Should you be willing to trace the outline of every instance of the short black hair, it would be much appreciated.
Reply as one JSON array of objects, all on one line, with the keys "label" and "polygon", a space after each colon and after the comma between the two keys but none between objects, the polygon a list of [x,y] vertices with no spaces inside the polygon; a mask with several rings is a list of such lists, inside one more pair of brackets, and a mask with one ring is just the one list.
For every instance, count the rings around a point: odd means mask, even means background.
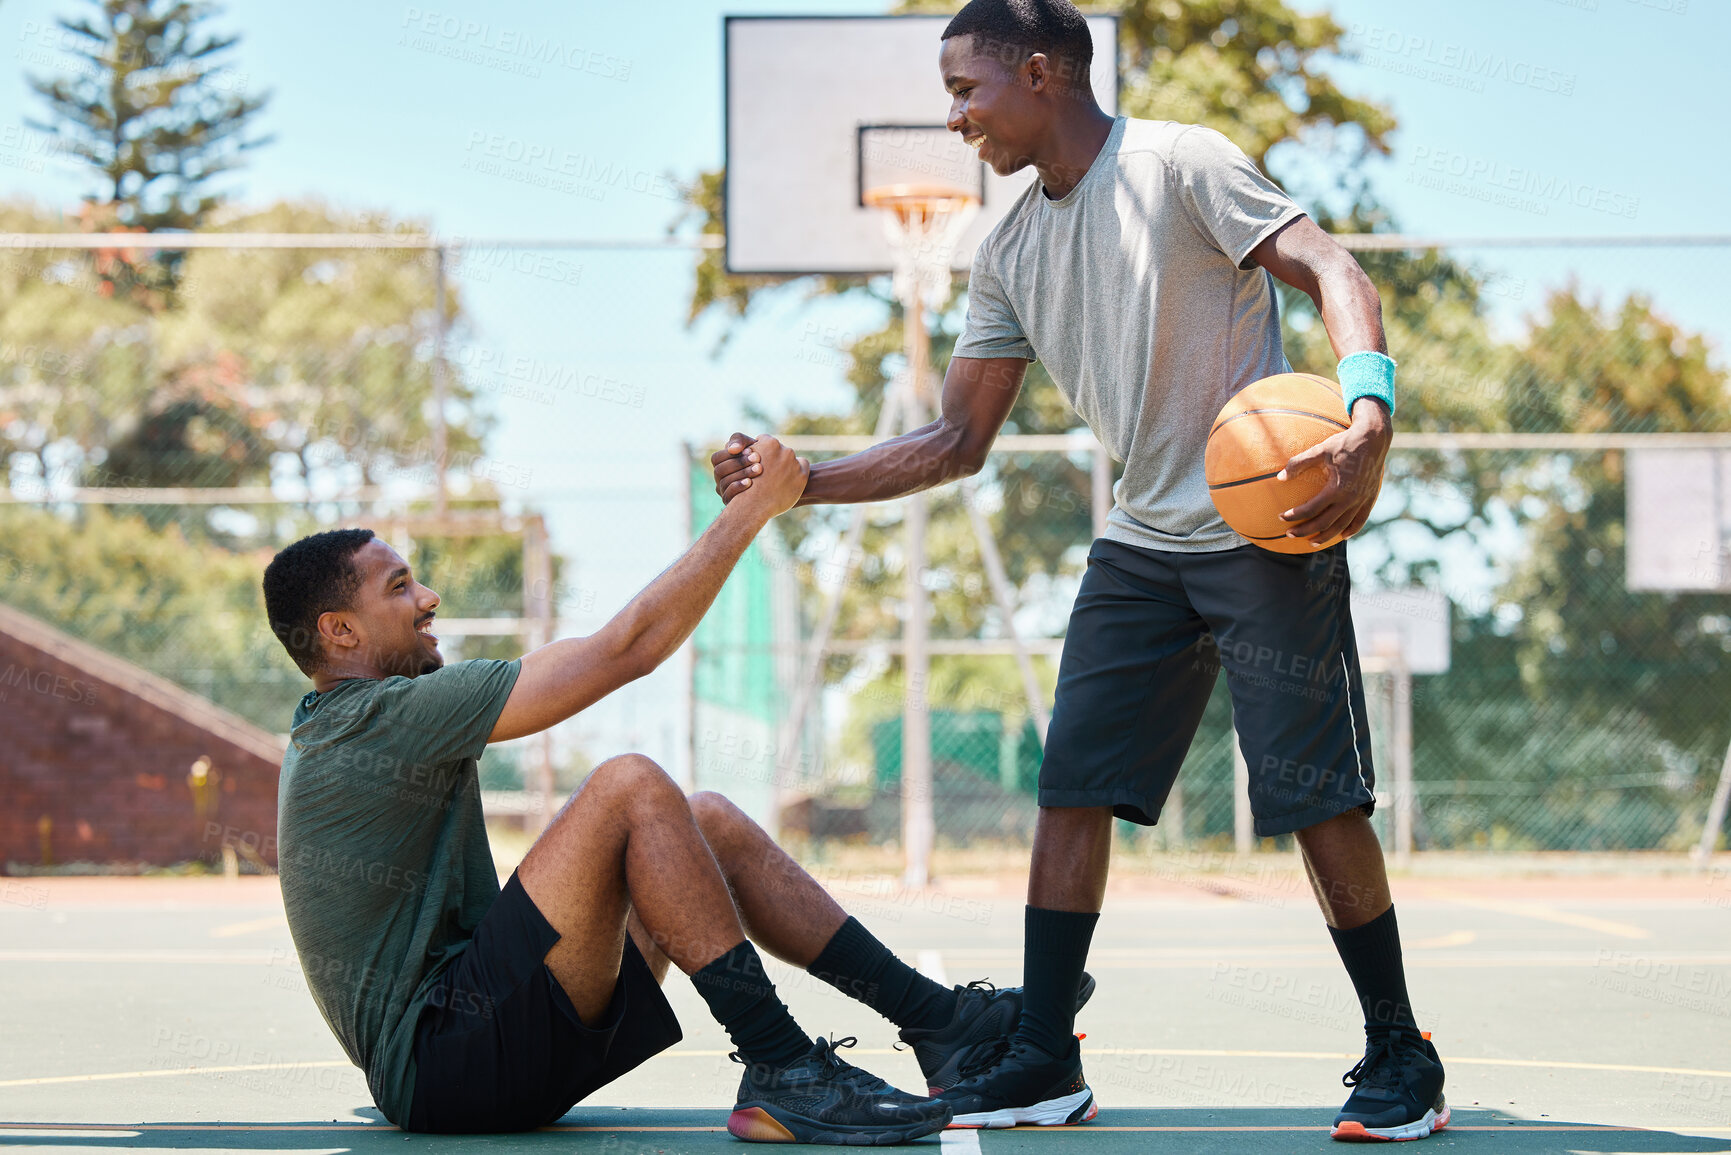
[{"label": "short black hair", "polygon": [[302,538],[277,553],[264,571],[262,584],[267,614],[271,629],[304,674],[311,676],[321,669],[325,660],[319,646],[318,619],[322,613],[349,608],[362,580],[353,562],[354,554],[376,536],[371,529],[355,528],[325,531]]},{"label": "short black hair", "polygon": [[942,39],[974,35],[976,53],[985,52],[1016,68],[1031,54],[1042,53],[1061,66],[1059,79],[1070,84],[1086,84],[1093,53],[1093,40],[1084,15],[1068,0],[972,0],[955,15],[943,33]]}]

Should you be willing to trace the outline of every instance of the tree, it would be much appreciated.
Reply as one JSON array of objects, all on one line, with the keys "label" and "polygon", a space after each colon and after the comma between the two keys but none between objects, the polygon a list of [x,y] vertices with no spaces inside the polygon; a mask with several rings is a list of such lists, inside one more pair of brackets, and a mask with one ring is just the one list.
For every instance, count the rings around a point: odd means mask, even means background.
[{"label": "tree", "polygon": [[[205,25],[221,11],[216,5],[188,0],[87,0],[94,13],[58,21],[77,63],[68,76],[32,77],[29,83],[48,105],[48,121],[33,126],[53,135],[66,152],[100,173],[104,187],[88,199],[87,226],[146,231],[198,228],[223,200],[211,182],[238,167],[243,153],[267,141],[247,134],[251,122],[267,103],[268,95],[234,90],[225,61],[238,36],[207,33]],[[141,261],[111,254],[97,263],[109,292],[145,291],[157,299],[174,288],[180,256],[168,253]]]},{"label": "tree", "polygon": [[[431,477],[431,414],[435,289],[428,255],[405,249],[227,251],[207,248],[188,254],[176,307],[157,311],[135,298],[102,297],[87,265],[46,250],[19,251],[0,259],[0,458],[20,478],[110,486],[197,486],[262,483],[285,473],[369,484],[404,474]],[[315,204],[282,204],[253,213],[216,216],[216,229],[318,233],[424,231],[422,225],[377,214],[347,214]],[[488,425],[474,384],[455,370],[449,383],[449,452],[458,463],[477,452]],[[0,206],[0,228],[53,232],[53,220],[25,206]],[[461,291],[446,294],[447,327],[458,336],[467,331]]]}]

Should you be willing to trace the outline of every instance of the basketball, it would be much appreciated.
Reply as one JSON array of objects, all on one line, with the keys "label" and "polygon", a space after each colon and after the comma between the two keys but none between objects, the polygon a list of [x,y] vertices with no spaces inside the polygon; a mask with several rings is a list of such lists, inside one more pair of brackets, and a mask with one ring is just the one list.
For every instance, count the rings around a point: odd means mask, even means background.
[{"label": "basketball", "polygon": [[1281,513],[1307,502],[1327,484],[1330,472],[1320,467],[1283,481],[1276,478],[1290,458],[1348,427],[1349,419],[1338,384],[1313,374],[1287,373],[1261,379],[1244,388],[1227,402],[1212,425],[1205,454],[1205,474],[1212,500],[1224,521],[1234,530],[1262,548],[1281,553],[1308,553],[1331,547],[1342,539],[1338,535],[1319,546],[1306,539],[1286,536],[1290,523],[1281,520]]}]

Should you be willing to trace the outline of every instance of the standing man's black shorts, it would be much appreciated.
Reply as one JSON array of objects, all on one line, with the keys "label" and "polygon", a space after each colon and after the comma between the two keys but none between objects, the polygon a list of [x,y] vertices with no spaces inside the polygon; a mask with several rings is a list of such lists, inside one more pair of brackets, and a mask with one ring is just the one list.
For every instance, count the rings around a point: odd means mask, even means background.
[{"label": "standing man's black shorts", "polygon": [[1112,807],[1118,817],[1146,825],[1155,824],[1188,750],[1222,665],[1226,670],[1239,742],[1248,766],[1255,834],[1265,837],[1301,830],[1348,810],[1374,806],[1374,775],[1363,687],[1351,620],[1345,543],[1308,556],[1278,554],[1253,546],[1208,553],[1154,551],[1100,538],[1092,547],[1066,636],[1038,791],[1040,807]]},{"label": "standing man's black shorts", "polygon": [[647,963],[627,935],[612,1001],[598,1022],[585,1025],[543,958],[561,936],[544,917],[513,875],[478,927],[469,945],[440,977],[433,998],[418,1020],[415,1044],[416,1078],[407,1130],[435,1132],[503,1132],[533,1129],[553,1122],[583,1098],[683,1038],[675,1016]]}]

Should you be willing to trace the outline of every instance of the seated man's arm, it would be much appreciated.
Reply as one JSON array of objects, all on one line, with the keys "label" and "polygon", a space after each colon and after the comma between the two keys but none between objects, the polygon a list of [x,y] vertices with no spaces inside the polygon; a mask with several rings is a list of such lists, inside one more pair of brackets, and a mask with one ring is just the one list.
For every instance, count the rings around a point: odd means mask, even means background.
[{"label": "seated man's arm", "polygon": [[808,465],[771,437],[756,442],[762,470],[739,499],[729,504],[693,546],[593,636],[558,640],[523,657],[518,678],[488,740],[495,743],[540,731],[575,714],[624,685],[651,672],[676,652],[704,615],[746,548],[769,520],[794,505],[804,486]]},{"label": "seated man's arm", "polygon": [[[951,359],[944,379],[940,418],[923,427],[850,456],[814,464],[799,504],[846,504],[893,499],[977,473],[1020,392],[1028,361],[1023,358],[977,358],[958,356]],[[728,503],[749,490],[743,486],[751,477],[753,440],[736,432],[725,447],[712,457],[718,492]]]}]

